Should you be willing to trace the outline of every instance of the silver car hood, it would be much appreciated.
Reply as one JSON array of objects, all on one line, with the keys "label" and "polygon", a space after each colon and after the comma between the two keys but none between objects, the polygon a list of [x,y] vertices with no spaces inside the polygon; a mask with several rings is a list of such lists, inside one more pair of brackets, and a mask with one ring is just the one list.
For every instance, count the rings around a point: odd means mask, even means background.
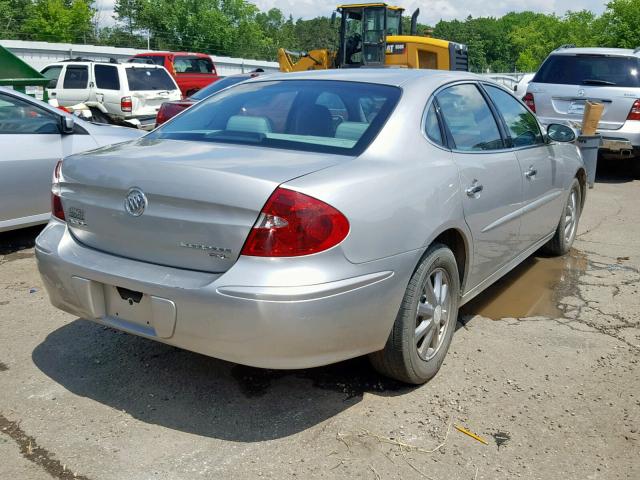
[{"label": "silver car hood", "polygon": [[[63,164],[62,200],[71,232],[81,242],[96,249],[138,260],[182,268],[214,272],[225,272],[236,260],[251,228],[268,198],[278,185],[290,180],[348,160],[341,156],[274,149],[200,142],[144,139],[101,148],[88,153],[68,157]],[[146,208],[138,217],[125,210],[125,200],[134,187],[146,196]]]}]

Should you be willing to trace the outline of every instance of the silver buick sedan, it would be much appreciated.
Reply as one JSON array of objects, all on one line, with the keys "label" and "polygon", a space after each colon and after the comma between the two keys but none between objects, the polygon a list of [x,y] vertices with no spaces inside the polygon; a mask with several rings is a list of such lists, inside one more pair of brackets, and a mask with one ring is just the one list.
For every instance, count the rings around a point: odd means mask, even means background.
[{"label": "silver buick sedan", "polygon": [[568,127],[553,124],[543,133],[535,116],[506,89],[467,73],[390,69],[286,73],[255,80],[222,91],[184,112],[142,139],[68,157],[56,167],[52,189],[53,218],[37,240],[37,261],[53,305],[65,311],[131,333],[215,357],[252,366],[285,369],[318,366],[366,354],[381,373],[409,383],[423,383],[436,374],[450,345],[459,308],[541,247],[558,256],[566,253],[572,245],[586,192],[584,166]]}]

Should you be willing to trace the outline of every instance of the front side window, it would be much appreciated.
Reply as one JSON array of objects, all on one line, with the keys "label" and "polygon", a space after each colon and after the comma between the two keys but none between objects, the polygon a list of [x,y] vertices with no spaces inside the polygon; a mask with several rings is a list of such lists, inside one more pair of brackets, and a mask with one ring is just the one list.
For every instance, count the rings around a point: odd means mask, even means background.
[{"label": "front side window", "polygon": [[532,113],[508,93],[499,88],[488,85],[484,85],[486,90],[498,110],[504,119],[513,146],[518,147],[535,145],[545,143],[536,120]]},{"label": "front side window", "polygon": [[7,95],[0,94],[0,135],[5,134],[59,134],[58,121],[58,117],[54,114],[38,107],[24,100]]},{"label": "front side window", "polygon": [[133,67],[126,69],[129,90],[134,91],[170,90],[175,90],[177,88],[173,80],[164,68],[155,68]]},{"label": "front side window", "polygon": [[49,81],[47,88],[56,88],[59,76],[62,70],[62,66],[52,66],[46,68],[41,72]]},{"label": "front side window", "polygon": [[[209,97],[150,134],[147,138],[181,139],[222,143],[228,143],[328,153],[356,155],[362,152],[373,140],[385,123],[397,103],[401,91],[396,87],[374,84],[338,81],[297,80],[252,82],[239,85]],[[349,112],[348,121],[337,121],[327,104],[334,106],[340,104]],[[367,105],[367,115],[364,111],[363,102]]]},{"label": "front side window", "polygon": [[439,93],[437,97],[442,116],[453,138],[456,150],[469,151],[480,151],[500,149],[504,146],[496,121],[488,105],[475,84],[462,84],[450,87]]},{"label": "front side window", "polygon": [[207,58],[197,57],[182,57],[180,56],[175,58],[174,63],[174,68],[177,73],[213,73],[213,65],[211,60]]},{"label": "front side window", "polygon": [[87,88],[88,80],[88,66],[68,65],[64,77],[63,88],[68,89],[83,89]]},{"label": "front side window", "polygon": [[95,65],[94,70],[95,76],[96,86],[101,89],[116,90],[120,90],[120,84],[119,79],[118,68],[114,66],[104,65]]}]

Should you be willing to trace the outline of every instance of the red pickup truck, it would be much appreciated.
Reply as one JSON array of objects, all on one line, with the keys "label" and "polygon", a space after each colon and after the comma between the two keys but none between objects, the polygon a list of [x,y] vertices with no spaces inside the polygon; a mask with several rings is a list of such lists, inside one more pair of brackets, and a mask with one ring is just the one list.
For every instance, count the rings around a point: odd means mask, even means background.
[{"label": "red pickup truck", "polygon": [[216,81],[220,78],[217,74],[215,66],[208,55],[200,53],[176,52],[150,52],[135,55],[128,62],[154,64],[164,66],[171,74],[175,79],[184,97],[189,97],[202,88]]}]

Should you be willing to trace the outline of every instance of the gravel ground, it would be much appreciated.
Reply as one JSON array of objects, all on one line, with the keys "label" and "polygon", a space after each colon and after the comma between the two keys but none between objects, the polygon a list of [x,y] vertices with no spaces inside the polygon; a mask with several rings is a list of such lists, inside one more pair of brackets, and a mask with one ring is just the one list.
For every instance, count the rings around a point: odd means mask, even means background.
[{"label": "gravel ground", "polygon": [[[409,388],[378,376],[362,358],[323,368],[286,372],[260,370],[231,364],[124,334],[73,317],[50,307],[36,269],[31,246],[38,229],[0,236],[0,478],[121,480],[227,478],[313,479],[318,478],[399,479],[640,479],[640,392],[639,363],[640,210],[637,206],[640,182],[628,179],[620,169],[601,175],[595,189],[590,191],[574,252],[563,261],[534,257],[464,310],[448,357],[439,375],[425,386]],[[477,434],[486,444],[458,431],[456,425]]]}]

